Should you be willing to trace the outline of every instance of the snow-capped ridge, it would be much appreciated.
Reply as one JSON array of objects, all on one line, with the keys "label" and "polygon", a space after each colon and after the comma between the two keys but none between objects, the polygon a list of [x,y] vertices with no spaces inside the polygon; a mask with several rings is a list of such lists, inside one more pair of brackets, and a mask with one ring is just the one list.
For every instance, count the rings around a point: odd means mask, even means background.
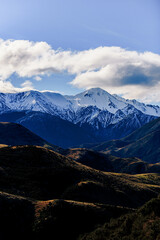
[{"label": "snow-capped ridge", "polygon": [[151,115],[159,117],[160,115],[160,107],[157,105],[145,104],[136,100],[137,99],[128,100],[130,99],[125,99],[115,94],[114,93],[114,97],[118,99],[118,100],[126,103],[129,104],[133,105],[135,108],[139,110],[145,114]]},{"label": "snow-capped ridge", "polygon": [[142,123],[144,115],[153,116],[157,117],[160,116],[160,107],[152,105],[148,105],[139,102],[135,100],[127,100],[123,98],[116,95],[112,95],[106,91],[100,88],[92,88],[80,93],[73,96],[66,96],[59,93],[55,92],[46,91],[42,92],[34,90],[16,93],[0,93],[0,112],[3,113],[9,111],[22,111],[26,110],[33,111],[37,111],[51,114],[52,115],[58,116],[63,119],[72,122],[72,123],[81,125],[87,123],[98,128],[100,124],[104,128],[111,124],[115,124],[119,122],[128,116],[132,114],[135,116],[136,114],[142,116]]}]

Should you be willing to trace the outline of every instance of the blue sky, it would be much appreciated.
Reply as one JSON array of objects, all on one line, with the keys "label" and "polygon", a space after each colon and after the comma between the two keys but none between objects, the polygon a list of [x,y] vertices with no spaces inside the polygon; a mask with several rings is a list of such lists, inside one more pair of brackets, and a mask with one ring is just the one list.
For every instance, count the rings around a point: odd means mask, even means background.
[{"label": "blue sky", "polygon": [[[110,47],[115,46],[130,52],[134,51],[143,53],[147,51],[160,55],[160,0],[69,0],[6,0],[4,1],[0,0],[0,38],[7,42],[8,39],[19,40],[24,40],[36,42],[44,41],[48,44],[55,50],[60,48],[63,51],[71,50],[71,52],[78,51],[84,52],[85,50],[94,49],[101,47]],[[14,74],[7,75],[8,77],[2,81],[10,81],[15,88],[20,88],[24,81],[30,81],[35,88],[41,90],[48,89],[62,92],[66,94],[76,93],[83,89],[88,88],[89,84],[86,87],[85,84],[80,84],[79,80],[74,81],[75,77],[81,73],[73,72],[68,73],[68,69],[63,71],[53,72],[49,74],[44,74],[40,75],[41,81],[36,81],[33,76],[27,75],[23,77],[15,71]],[[137,86],[137,79],[129,74],[135,84]],[[116,90],[115,92],[123,95],[124,87],[120,91]],[[105,87],[112,90],[110,85],[105,84]],[[142,77],[142,79],[149,79],[153,76]],[[123,77],[128,80],[128,75]],[[98,79],[95,85],[98,86]],[[138,98],[143,99],[139,94]],[[72,80],[74,84],[69,84]],[[103,87],[101,83],[99,87]],[[89,71],[93,69],[86,70],[84,71]],[[98,70],[94,69],[94,72]]]},{"label": "blue sky", "polygon": [[45,41],[50,44],[55,49],[59,48],[77,50],[85,50],[89,48],[95,48],[101,46],[119,46],[133,50],[142,51],[146,51],[146,50],[160,53],[159,43],[160,41],[160,0],[74,0],[6,0],[4,1],[0,1],[1,6],[0,11],[1,20],[0,23],[0,34],[2,39],[24,39],[34,41]]}]

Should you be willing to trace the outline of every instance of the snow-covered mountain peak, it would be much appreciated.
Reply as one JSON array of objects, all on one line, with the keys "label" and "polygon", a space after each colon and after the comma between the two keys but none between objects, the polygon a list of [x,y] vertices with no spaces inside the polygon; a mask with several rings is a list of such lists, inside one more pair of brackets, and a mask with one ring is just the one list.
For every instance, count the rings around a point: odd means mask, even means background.
[{"label": "snow-covered mountain peak", "polygon": [[92,88],[90,89],[85,91],[74,96],[67,96],[65,97],[73,103],[73,105],[74,109],[78,109],[81,107],[95,106],[100,109],[102,110],[106,110],[112,113],[114,113],[119,109],[124,108],[126,105],[122,102],[119,101],[113,96],[106,91],[100,88]]},{"label": "snow-covered mountain peak", "polygon": [[90,89],[89,89],[83,92],[76,95],[77,96],[92,97],[96,97],[94,98],[99,97],[106,96],[108,97],[113,96],[106,91],[100,88],[92,88]]}]

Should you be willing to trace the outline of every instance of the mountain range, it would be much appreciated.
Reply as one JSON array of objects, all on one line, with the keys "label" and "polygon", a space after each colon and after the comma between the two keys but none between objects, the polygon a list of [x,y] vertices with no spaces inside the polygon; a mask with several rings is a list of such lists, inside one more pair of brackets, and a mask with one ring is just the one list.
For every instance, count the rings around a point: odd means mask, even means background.
[{"label": "mountain range", "polygon": [[133,100],[127,100],[116,95],[112,95],[105,91],[99,88],[94,88],[83,92],[74,96],[67,96],[52,92],[45,92],[31,91],[16,93],[0,93],[0,121],[14,122],[23,125],[50,143],[66,148],[76,146],[85,143],[94,143],[114,139],[119,139],[126,136],[141,126],[160,116],[160,106],[149,105]]}]

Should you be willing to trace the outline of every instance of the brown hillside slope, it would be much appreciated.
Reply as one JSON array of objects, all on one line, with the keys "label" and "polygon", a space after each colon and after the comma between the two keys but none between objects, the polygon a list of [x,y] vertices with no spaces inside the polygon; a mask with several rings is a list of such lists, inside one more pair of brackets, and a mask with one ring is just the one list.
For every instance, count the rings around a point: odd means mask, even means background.
[{"label": "brown hillside slope", "polygon": [[63,150],[63,154],[73,160],[82,164],[93,168],[99,170],[107,172],[127,173],[130,174],[151,173],[160,173],[160,163],[152,164],[150,164],[138,158],[133,157],[127,158],[118,157],[103,153],[88,149],[82,148],[75,148],[71,149]]},{"label": "brown hillside slope", "polygon": [[20,146],[16,147],[0,148],[0,190],[13,194],[29,197],[36,199],[43,200],[57,199],[57,198],[89,202],[93,202],[130,207],[136,207],[140,206],[150,199],[156,196],[160,193],[160,177],[158,174],[138,175],[133,176],[125,174],[105,173],[80,164],[57,153],[41,147],[31,146]]},{"label": "brown hillside slope", "polygon": [[158,199],[153,199],[147,203],[141,208],[135,212],[134,213],[130,213],[117,219],[113,219],[105,224],[96,228],[96,230],[79,238],[79,240],[114,240],[149,240],[159,240],[160,238],[160,198],[156,198]]}]

